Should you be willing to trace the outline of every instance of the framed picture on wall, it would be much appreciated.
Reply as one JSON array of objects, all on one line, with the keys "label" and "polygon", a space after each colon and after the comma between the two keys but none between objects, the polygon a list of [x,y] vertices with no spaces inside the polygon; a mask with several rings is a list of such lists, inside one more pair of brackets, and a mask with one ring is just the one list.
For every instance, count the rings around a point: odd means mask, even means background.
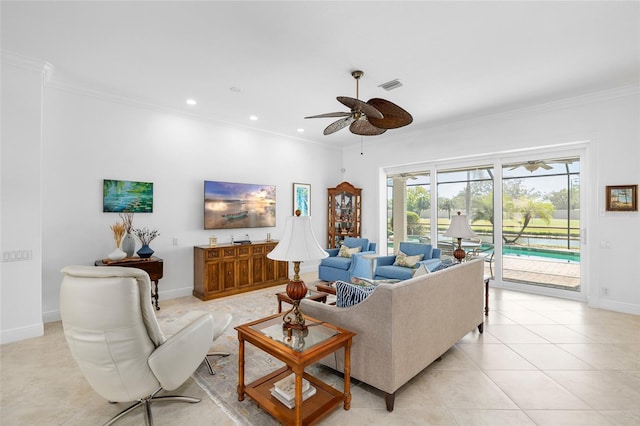
[{"label": "framed picture on wall", "polygon": [[153,182],[142,182],[121,180],[103,179],[103,212],[121,212],[144,213],[153,213]]},{"label": "framed picture on wall", "polygon": [[606,186],[606,211],[638,211],[637,200],[637,195],[638,185],[618,185],[614,186]]},{"label": "framed picture on wall", "polygon": [[311,188],[310,184],[297,183],[293,183],[293,212],[295,216],[296,210],[300,210],[302,216],[310,216],[310,194]]}]

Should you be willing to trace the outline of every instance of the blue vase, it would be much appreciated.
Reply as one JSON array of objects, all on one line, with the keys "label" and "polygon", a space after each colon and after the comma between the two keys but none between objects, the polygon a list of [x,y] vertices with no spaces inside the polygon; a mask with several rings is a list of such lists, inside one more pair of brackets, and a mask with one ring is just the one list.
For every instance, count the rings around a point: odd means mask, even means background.
[{"label": "blue vase", "polygon": [[152,256],[154,252],[147,244],[143,244],[142,246],[137,252],[140,258],[148,258]]}]

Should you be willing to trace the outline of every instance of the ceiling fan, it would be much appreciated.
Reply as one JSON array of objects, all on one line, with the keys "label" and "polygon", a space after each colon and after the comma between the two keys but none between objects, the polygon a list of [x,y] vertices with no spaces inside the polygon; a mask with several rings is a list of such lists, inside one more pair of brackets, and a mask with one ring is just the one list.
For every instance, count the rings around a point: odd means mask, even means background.
[{"label": "ceiling fan", "polygon": [[514,170],[520,167],[526,168],[525,169],[530,172],[534,172],[540,168],[547,170],[553,169],[548,163],[561,163],[570,164],[574,162],[574,159],[555,159],[553,160],[548,160],[544,161],[540,160],[532,161],[528,161],[521,163],[513,165],[509,170]]},{"label": "ceiling fan", "polygon": [[411,114],[392,102],[379,98],[373,98],[366,102],[359,100],[359,79],[364,75],[363,71],[357,70],[350,73],[356,81],[356,98],[338,96],[337,100],[344,105],[350,108],[351,112],[335,112],[305,117],[305,119],[312,118],[343,117],[327,126],[324,130],[324,135],[329,135],[348,126],[351,132],[358,135],[369,136],[382,134],[388,129],[393,129],[405,126],[409,124],[413,121]]}]

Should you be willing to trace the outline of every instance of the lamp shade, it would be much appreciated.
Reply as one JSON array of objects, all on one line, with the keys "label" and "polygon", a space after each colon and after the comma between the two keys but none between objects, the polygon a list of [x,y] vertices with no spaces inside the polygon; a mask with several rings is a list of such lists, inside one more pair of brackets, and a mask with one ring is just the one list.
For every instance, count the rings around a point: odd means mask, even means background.
[{"label": "lamp shade", "polygon": [[304,261],[321,259],[329,256],[328,253],[320,246],[313,233],[311,225],[311,217],[307,216],[293,216],[287,218],[283,236],[276,246],[267,256],[270,259],[282,261]]},{"label": "lamp shade", "polygon": [[448,237],[457,238],[462,238],[464,239],[476,237],[477,235],[470,227],[466,215],[462,215],[459,211],[457,214],[451,218],[451,222],[449,227],[443,235]]}]

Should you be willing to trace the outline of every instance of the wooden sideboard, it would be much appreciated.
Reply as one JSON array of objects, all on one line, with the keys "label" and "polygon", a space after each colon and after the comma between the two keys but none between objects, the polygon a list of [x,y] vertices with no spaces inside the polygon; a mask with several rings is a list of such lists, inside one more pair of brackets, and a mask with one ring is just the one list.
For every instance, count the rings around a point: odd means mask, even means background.
[{"label": "wooden sideboard", "polygon": [[267,254],[278,244],[275,240],[268,242],[256,242],[249,244],[233,244],[213,246],[194,246],[194,286],[193,295],[202,300],[207,300],[267,287],[288,283],[288,262],[276,261],[267,258]]}]

